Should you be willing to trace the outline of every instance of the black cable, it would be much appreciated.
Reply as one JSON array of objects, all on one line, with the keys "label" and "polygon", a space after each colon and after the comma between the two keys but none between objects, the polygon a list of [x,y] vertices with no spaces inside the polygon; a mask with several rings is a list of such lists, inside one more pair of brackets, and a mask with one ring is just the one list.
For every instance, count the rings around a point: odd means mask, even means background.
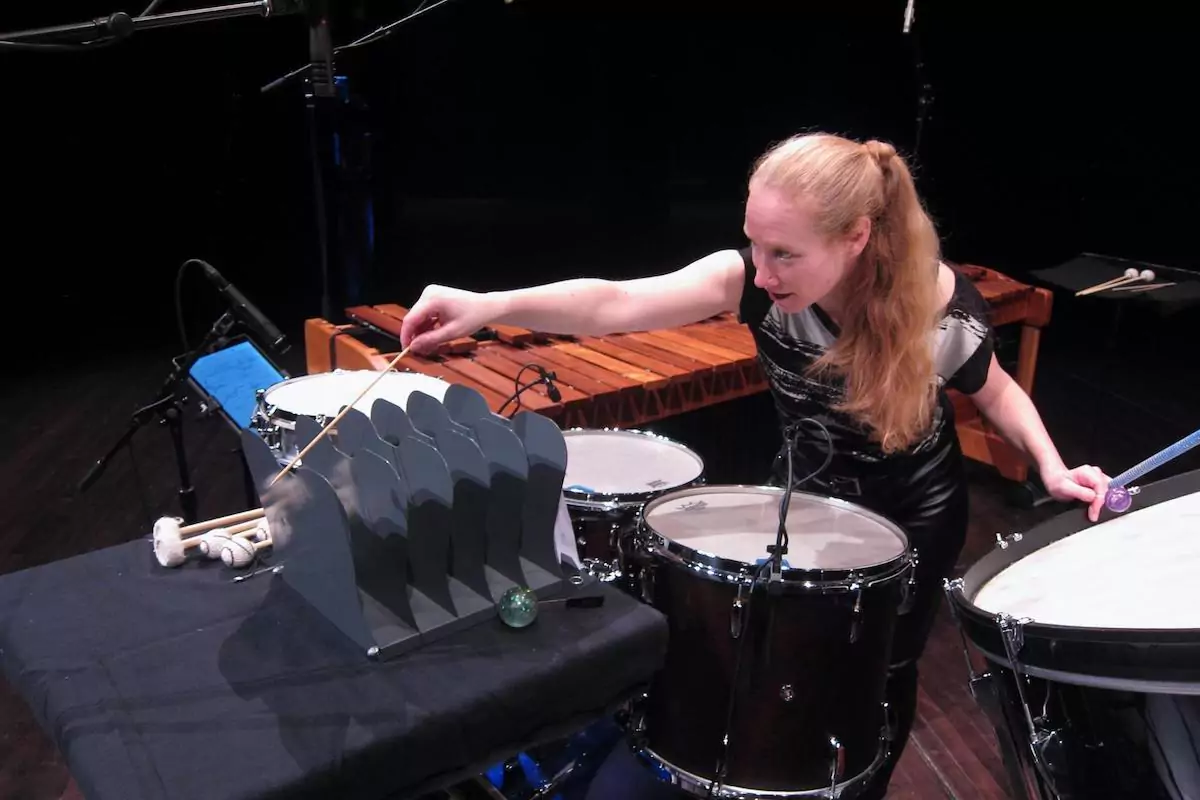
[{"label": "black cable", "polygon": [[[558,392],[553,385],[555,374],[546,370],[541,365],[534,363],[527,363],[522,366],[514,378],[514,393],[505,400],[496,413],[501,415],[507,406],[515,401],[516,405],[511,415],[516,413],[521,407],[520,396],[526,391],[540,384],[546,384],[550,390],[551,398],[557,402],[556,396]],[[519,380],[526,370],[533,370],[539,374],[539,378],[522,385]]]},{"label": "black cable", "polygon": [[189,348],[182,306],[181,292],[183,276],[188,266],[193,263],[194,259],[190,259],[182,264],[177,271],[174,287],[174,300],[176,321],[183,351],[186,352]]}]

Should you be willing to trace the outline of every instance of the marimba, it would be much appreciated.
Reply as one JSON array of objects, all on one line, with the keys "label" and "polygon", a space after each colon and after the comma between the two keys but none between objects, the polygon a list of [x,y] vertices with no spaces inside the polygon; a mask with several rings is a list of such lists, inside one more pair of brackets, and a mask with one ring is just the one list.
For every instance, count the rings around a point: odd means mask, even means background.
[{"label": "marimba", "polygon": [[[530,364],[555,373],[561,401],[553,402],[542,384],[521,394],[521,406],[551,416],[560,426],[628,428],[767,390],[756,356],[756,348],[748,328],[728,314],[676,328],[598,337],[553,335],[502,325],[444,344],[434,355],[403,358],[397,368],[429,375],[476,389],[496,411],[515,393],[518,384],[535,379]],[[387,303],[347,308],[348,324],[337,325],[318,317],[305,321],[306,368],[312,373],[343,369],[384,369],[399,350],[399,333],[407,308]],[[972,265],[952,265],[969,277],[991,305],[993,325],[1021,324],[1022,330],[1015,380],[1031,393],[1041,330],[1049,321],[1052,293],[1029,286],[988,268]],[[1022,455],[993,432],[968,398],[954,394],[960,440],[967,457],[995,465],[1004,476],[1022,482],[1028,469]]]}]

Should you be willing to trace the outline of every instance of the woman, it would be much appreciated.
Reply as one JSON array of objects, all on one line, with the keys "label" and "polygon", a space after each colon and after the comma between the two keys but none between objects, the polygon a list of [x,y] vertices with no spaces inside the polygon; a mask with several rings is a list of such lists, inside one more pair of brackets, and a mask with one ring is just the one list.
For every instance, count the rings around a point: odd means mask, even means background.
[{"label": "woman", "polygon": [[[878,511],[902,526],[919,553],[916,600],[897,625],[888,684],[896,725],[893,756],[863,797],[882,797],[908,735],[915,708],[918,662],[942,593],[941,581],[954,567],[967,529],[967,484],[947,387],[968,394],[995,428],[1034,463],[1049,493],[1057,499],[1083,501],[1093,522],[1097,520],[1109,479],[1093,465],[1067,469],[1029,398],[997,363],[985,303],[971,283],[940,262],[937,234],[919,199],[908,167],[891,145],[873,140],[863,144],[832,135],[812,134],[793,137],[765,152],[752,171],[744,217],[745,249],[717,251],[673,273],[627,281],[578,279],[518,290],[480,294],[437,286],[429,286],[404,321],[402,341],[419,353],[495,322],[548,332],[596,335],[679,326],[735,309],[751,331],[783,425],[807,418],[820,421],[833,439],[833,462],[808,486]],[[824,463],[828,442],[816,425],[801,425],[795,476],[801,477]]]}]

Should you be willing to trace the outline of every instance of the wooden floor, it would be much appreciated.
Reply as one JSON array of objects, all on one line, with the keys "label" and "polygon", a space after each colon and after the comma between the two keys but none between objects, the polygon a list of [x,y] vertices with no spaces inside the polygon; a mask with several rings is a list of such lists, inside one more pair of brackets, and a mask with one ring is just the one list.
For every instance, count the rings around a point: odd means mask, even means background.
[{"label": "wooden floor", "polygon": [[[165,353],[136,355],[83,364],[73,371],[45,372],[7,385],[0,400],[0,417],[5,420],[0,440],[0,574],[142,537],[155,517],[175,510],[176,473],[168,431],[150,424],[134,437],[134,458],[122,451],[88,493],[78,495],[75,486],[90,466],[122,432],[134,407],[152,398],[166,370]],[[1009,797],[993,734],[967,691],[965,666],[957,632],[943,610],[921,665],[920,714],[888,795],[897,800],[948,798],[983,800]],[[51,741],[40,731],[22,700],[0,678],[0,796],[9,800],[49,800],[80,797]],[[219,417],[196,420],[194,405],[185,426],[187,452],[203,518],[246,508],[235,435]],[[1052,507],[1024,511],[1004,503],[1000,482],[984,469],[973,470],[971,531],[959,567],[965,569],[992,546],[996,532],[1020,530],[1055,511]],[[299,375],[303,368],[293,363],[284,365]]]}]

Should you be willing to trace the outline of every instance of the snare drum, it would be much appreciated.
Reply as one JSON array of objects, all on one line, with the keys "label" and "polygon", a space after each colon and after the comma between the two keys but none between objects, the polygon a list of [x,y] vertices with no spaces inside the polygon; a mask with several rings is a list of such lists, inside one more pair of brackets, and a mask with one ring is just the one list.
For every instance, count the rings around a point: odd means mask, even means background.
[{"label": "snare drum", "polygon": [[1053,518],[1023,534],[1008,537],[958,579],[945,583],[949,604],[963,637],[982,658],[974,661],[966,650],[972,693],[992,722],[1016,797],[1033,798],[1137,797],[1141,800],[1161,800],[1200,797],[1200,581],[1200,472],[1192,472],[1140,488],[1134,511],[1090,524],[1079,510]]},{"label": "snare drum", "polygon": [[[296,419],[302,416],[313,418],[322,428],[379,376],[379,372],[370,370],[337,370],[326,373],[317,373],[288,379],[259,392],[252,426],[281,459],[289,459],[299,452],[293,438]],[[375,399],[384,399],[405,409],[408,398],[413,391],[421,391],[442,401],[449,384],[443,380],[417,373],[388,372],[360,399],[354,403],[354,408],[369,416]]]},{"label": "snare drum", "polygon": [[628,570],[623,541],[636,530],[638,514],[645,503],[669,491],[704,483],[704,463],[700,456],[685,446],[668,438],[642,431],[613,429],[569,429],[563,433],[568,454],[564,486],[564,496],[576,535],[581,558],[609,562],[616,571]]},{"label": "snare drum", "polygon": [[788,543],[780,581],[769,591],[768,546],[775,544],[783,489],[774,487],[706,486],[673,492],[645,505],[638,540],[648,550],[652,565],[642,575],[648,599],[668,617],[669,637],[664,666],[655,677],[642,708],[635,710],[631,733],[635,750],[663,779],[698,797],[742,798],[838,796],[867,779],[882,763],[889,745],[885,690],[893,629],[913,565],[906,535],[897,525],[875,513],[845,501],[804,492],[793,492],[786,520]]}]

